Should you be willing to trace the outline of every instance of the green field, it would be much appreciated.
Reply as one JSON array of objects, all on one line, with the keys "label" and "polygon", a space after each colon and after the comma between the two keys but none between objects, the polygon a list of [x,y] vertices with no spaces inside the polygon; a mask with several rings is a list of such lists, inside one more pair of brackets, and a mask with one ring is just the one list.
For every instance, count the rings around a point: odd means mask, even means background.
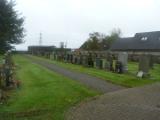
[{"label": "green field", "polygon": [[149,78],[141,79],[143,78],[138,78],[136,77],[136,73],[138,69],[138,63],[134,62],[129,62],[128,66],[129,72],[126,74],[119,74],[108,71],[96,69],[94,68],[90,68],[84,67],[80,65],[78,65],[67,63],[60,62],[56,61],[52,61],[47,59],[33,56],[35,59],[44,60],[53,64],[55,64],[71,70],[78,71],[84,73],[86,73],[90,75],[95,76],[97,77],[113,83],[128,87],[133,87],[140,86],[153,83],[155,82],[159,82],[160,80],[160,64],[156,64],[153,70],[150,71],[151,77]]},{"label": "green field", "polygon": [[63,120],[65,112],[71,107],[83,100],[89,97],[92,97],[99,94],[97,92],[93,91],[78,83],[65,77],[50,71],[38,65],[32,63],[27,59],[21,56],[14,56],[14,60],[16,64],[17,68],[17,79],[21,81],[21,87],[11,93],[11,96],[7,103],[3,105],[4,104],[0,105],[0,119],[5,120]]}]

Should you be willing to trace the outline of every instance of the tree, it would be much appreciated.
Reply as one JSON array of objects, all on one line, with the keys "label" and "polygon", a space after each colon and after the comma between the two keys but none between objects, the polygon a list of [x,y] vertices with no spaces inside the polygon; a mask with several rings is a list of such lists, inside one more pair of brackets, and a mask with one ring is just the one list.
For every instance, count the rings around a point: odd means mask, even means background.
[{"label": "tree", "polygon": [[89,38],[88,39],[80,48],[80,49],[85,50],[109,50],[114,41],[118,39],[121,35],[121,30],[119,29],[113,29],[110,35],[107,36],[107,35],[100,33],[96,32],[92,33],[89,34]]},{"label": "tree", "polygon": [[99,44],[101,40],[101,34],[97,32],[93,32],[95,33],[90,33],[89,36],[88,40],[83,44],[80,48],[84,50],[99,50],[100,48]]},{"label": "tree", "polygon": [[12,44],[19,44],[23,42],[24,32],[24,26],[23,28],[24,18],[19,16],[21,15],[14,9],[15,4],[16,3],[12,1],[8,2],[7,0],[0,0],[0,52],[2,53],[13,48]]},{"label": "tree", "polygon": [[106,40],[107,42],[108,48],[109,50],[114,41],[116,41],[119,37],[120,39],[121,34],[122,34],[120,29],[114,29],[110,32],[112,33],[108,36],[107,36]]}]

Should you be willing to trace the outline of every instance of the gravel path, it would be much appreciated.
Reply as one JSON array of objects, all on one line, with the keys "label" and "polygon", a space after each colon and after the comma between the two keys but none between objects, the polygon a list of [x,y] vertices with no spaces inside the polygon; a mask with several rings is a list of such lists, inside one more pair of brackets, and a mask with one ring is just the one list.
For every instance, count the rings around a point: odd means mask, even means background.
[{"label": "gravel path", "polygon": [[124,87],[117,85],[115,85],[113,84],[100,79],[86,74],[77,72],[75,71],[69,70],[54,64],[49,63],[43,60],[38,60],[30,56],[25,56],[28,58],[34,63],[39,64],[49,69],[50,70],[54,71],[63,75],[74,80],[81,82],[83,84],[84,84],[89,87],[93,88],[93,89],[103,93],[111,92],[119,90],[124,89]]},{"label": "gravel path", "polygon": [[127,89],[115,92],[105,94],[105,95],[98,97],[91,101],[85,102],[87,103],[82,103],[71,110],[67,115],[67,120],[160,120],[160,83],[157,83],[152,85],[143,87],[141,88],[137,88]]}]

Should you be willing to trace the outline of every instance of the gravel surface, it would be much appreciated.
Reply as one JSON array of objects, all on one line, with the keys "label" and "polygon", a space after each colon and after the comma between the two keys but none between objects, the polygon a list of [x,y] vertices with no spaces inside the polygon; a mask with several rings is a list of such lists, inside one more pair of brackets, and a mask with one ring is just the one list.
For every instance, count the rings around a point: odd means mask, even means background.
[{"label": "gravel surface", "polygon": [[48,68],[48,69],[61,74],[71,79],[78,81],[83,84],[91,88],[93,88],[93,89],[103,93],[111,92],[119,90],[124,89],[124,87],[117,85],[115,85],[113,84],[100,79],[86,74],[74,71],[66,69],[57,65],[49,63],[43,60],[38,60],[32,57],[28,56],[25,56],[28,58],[34,63],[42,65],[44,67]]},{"label": "gravel surface", "polygon": [[155,84],[139,88],[134,88],[122,90],[115,92],[105,94],[90,101],[82,103],[71,109],[67,114],[67,120],[160,120],[160,83]]}]

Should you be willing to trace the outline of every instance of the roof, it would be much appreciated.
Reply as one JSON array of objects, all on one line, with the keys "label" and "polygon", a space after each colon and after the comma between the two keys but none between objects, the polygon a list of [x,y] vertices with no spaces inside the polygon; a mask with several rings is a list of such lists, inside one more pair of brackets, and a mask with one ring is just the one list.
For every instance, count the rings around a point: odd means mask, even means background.
[{"label": "roof", "polygon": [[49,51],[50,52],[54,50],[55,48],[55,46],[29,46],[28,49],[28,51]]},{"label": "roof", "polygon": [[124,51],[130,49],[130,46],[132,45],[130,45],[133,39],[133,37],[129,37],[127,38],[120,38],[116,41],[114,42],[111,48],[111,50]]},{"label": "roof", "polygon": [[160,31],[153,31],[155,32],[150,32],[136,33],[134,37],[124,38],[120,38],[116,41],[113,44],[111,48],[112,51],[152,51],[159,52],[160,50]]}]

